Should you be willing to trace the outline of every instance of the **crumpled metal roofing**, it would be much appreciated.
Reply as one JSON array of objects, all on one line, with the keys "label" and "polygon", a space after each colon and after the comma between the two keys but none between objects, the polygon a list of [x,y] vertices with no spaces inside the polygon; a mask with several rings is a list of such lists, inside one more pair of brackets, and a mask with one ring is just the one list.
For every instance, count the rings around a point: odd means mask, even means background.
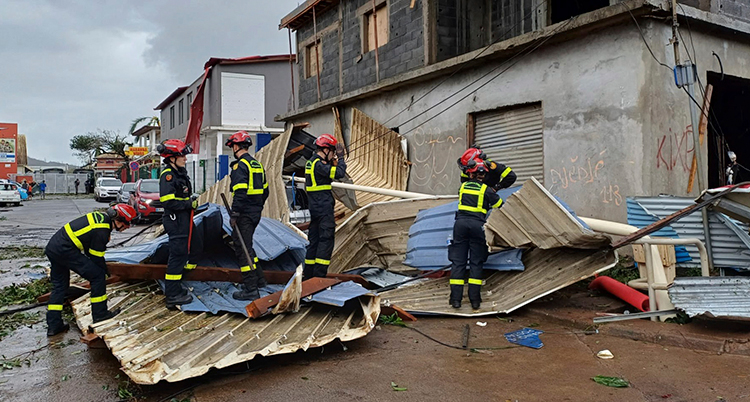
[{"label": "crumpled metal roofing", "polygon": [[[443,268],[450,264],[448,257],[448,239],[452,235],[456,212],[458,208],[458,200],[419,212],[414,223],[409,230],[409,236],[404,264],[422,270],[434,270]],[[521,249],[510,249],[489,255],[487,260],[484,264],[484,269],[503,271],[522,271]],[[513,193],[509,189],[504,192]],[[512,189],[517,191],[520,187]]]},{"label": "crumpled metal roofing", "polygon": [[[730,218],[723,214],[708,210],[714,265],[718,267],[731,268],[742,270],[750,270],[750,235],[748,235],[748,226]],[[692,199],[683,197],[665,196],[655,197],[634,197],[633,200],[642,206],[647,212],[656,216],[660,219],[696,203]],[[701,213],[697,211],[669,224],[681,238],[696,238],[705,242],[705,234],[703,228]],[[683,262],[680,266],[693,267],[699,267],[700,257],[696,246],[685,246],[692,259],[692,262]]]},{"label": "crumpled metal roofing", "polygon": [[520,190],[514,192],[504,200],[504,206],[490,214],[485,227],[487,234],[488,243],[492,246],[521,248],[534,246],[545,249],[565,247],[596,249],[608,246],[610,242],[609,238],[593,231],[575,215],[573,211],[560,200],[551,195],[536,179],[532,177],[526,181]]},{"label": "crumpled metal roofing", "polygon": [[340,307],[343,307],[347,301],[366,295],[373,296],[377,295],[359,284],[351,281],[347,281],[334,285],[327,289],[312,295],[305,299],[314,302]]},{"label": "crumpled metal roofing", "polygon": [[[660,218],[653,214],[648,212],[642,205],[632,198],[626,200],[628,224],[639,228],[643,228],[657,222]],[[692,260],[685,246],[679,245],[675,247],[675,256],[677,264],[680,265],[684,262],[689,262]],[[680,238],[676,231],[669,226],[665,226],[665,227],[651,234],[650,236],[655,237]]]},{"label": "crumpled metal roofing", "polygon": [[212,368],[223,368],[261,356],[283,354],[325,345],[337,339],[347,341],[363,337],[374,328],[380,309],[378,296],[364,295],[340,308],[317,304],[303,305],[297,313],[264,316],[258,319],[249,319],[239,314],[225,313],[216,315],[208,313],[190,313],[166,309],[164,298],[156,282],[150,281],[131,285],[120,283],[108,286],[110,308],[122,307],[122,311],[116,318],[93,324],[88,294],[74,301],[72,305],[78,327],[86,334],[92,329],[105,343],[119,361],[125,374],[138,384],[155,384],[162,380],[173,382],[202,375]]},{"label": "crumpled metal roofing", "polygon": [[[247,316],[246,308],[248,301],[237,300],[232,297],[234,292],[241,290],[238,285],[228,282],[213,282],[183,281],[182,286],[194,298],[191,303],[182,305],[180,308],[182,312],[209,312],[213,314],[217,314],[221,312],[227,312],[241,314]],[[276,284],[270,284],[265,287],[259,289],[261,297],[265,297],[271,294],[284,289],[284,285]],[[164,280],[157,281],[164,292]]]},{"label": "crumpled metal roofing", "polygon": [[691,317],[704,314],[716,317],[725,317],[729,318],[736,317],[750,319],[750,277],[677,277],[668,290],[670,298],[675,307],[683,311]]}]

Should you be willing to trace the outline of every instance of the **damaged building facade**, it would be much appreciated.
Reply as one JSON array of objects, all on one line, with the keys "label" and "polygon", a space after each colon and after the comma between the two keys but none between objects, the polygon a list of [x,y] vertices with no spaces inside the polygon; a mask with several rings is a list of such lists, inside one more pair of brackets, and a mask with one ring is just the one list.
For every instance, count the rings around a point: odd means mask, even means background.
[{"label": "damaged building facade", "polygon": [[[698,185],[687,191],[694,148],[689,95],[675,84],[671,2],[654,0],[590,0],[573,2],[556,0],[308,0],[282,19],[280,26],[296,33],[297,74],[293,77],[298,108],[276,119],[294,123],[310,122],[308,131],[316,135],[335,132],[334,116],[338,116],[350,149],[358,147],[348,139],[354,107],[407,138],[410,166],[408,191],[436,194],[455,194],[459,186],[459,172],[454,162],[471,143],[479,144],[490,157],[513,167],[521,183],[532,176],[576,210],[588,216],[626,221],[626,198],[664,193],[693,197],[701,190]],[[703,89],[713,85],[712,101],[699,171],[701,187],[722,185],[727,149],[737,151],[740,162],[750,156],[742,154],[749,144],[742,110],[750,106],[740,94],[750,88],[750,67],[743,59],[750,51],[750,8],[737,0],[681,1],[677,8],[680,62],[695,61],[700,82],[695,88],[697,104],[703,102]]]}]

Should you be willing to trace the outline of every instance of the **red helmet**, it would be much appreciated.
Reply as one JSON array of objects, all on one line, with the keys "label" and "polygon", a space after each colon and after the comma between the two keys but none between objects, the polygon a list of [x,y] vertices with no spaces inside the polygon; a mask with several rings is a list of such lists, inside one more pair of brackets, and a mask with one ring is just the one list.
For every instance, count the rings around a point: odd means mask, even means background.
[{"label": "red helmet", "polygon": [[167,139],[157,146],[157,151],[162,157],[166,158],[176,156],[183,156],[192,153],[192,149],[191,146],[186,144],[182,141],[178,139]]},{"label": "red helmet", "polygon": [[225,144],[226,146],[231,148],[234,144],[238,145],[244,148],[247,148],[252,145],[252,141],[251,137],[247,132],[243,131],[238,131],[228,138]]},{"label": "red helmet", "polygon": [[468,167],[470,161],[477,159],[482,160],[486,159],[486,155],[479,148],[475,147],[471,147],[466,150],[462,155],[459,160],[459,165],[466,167]]},{"label": "red helmet", "polygon": [[137,214],[135,209],[131,205],[119,203],[110,208],[114,211],[113,218],[129,225],[131,221],[135,218]]},{"label": "red helmet", "polygon": [[473,173],[477,172],[486,173],[487,171],[484,161],[478,158],[477,158],[470,161],[469,162],[467,166],[467,173]]},{"label": "red helmet", "polygon": [[323,134],[315,140],[314,144],[319,148],[335,148],[337,144],[337,140],[330,134]]}]

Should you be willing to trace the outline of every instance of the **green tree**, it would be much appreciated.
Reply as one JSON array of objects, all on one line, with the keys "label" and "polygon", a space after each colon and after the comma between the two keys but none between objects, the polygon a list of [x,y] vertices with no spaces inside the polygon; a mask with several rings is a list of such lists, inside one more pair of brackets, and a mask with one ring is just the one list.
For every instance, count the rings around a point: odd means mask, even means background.
[{"label": "green tree", "polygon": [[134,119],[129,130],[128,135],[131,136],[141,127],[138,126],[142,123],[147,121],[148,122],[142,126],[153,126],[160,127],[160,122],[159,118],[155,116],[150,117],[144,116],[146,117],[141,117]]},{"label": "green tree", "polygon": [[97,155],[104,153],[109,153],[119,155],[127,160],[129,159],[125,152],[126,147],[133,144],[126,142],[127,136],[120,135],[118,131],[97,129],[97,131],[75,136],[71,139],[70,146],[74,153],[83,163],[88,164],[92,163]]}]

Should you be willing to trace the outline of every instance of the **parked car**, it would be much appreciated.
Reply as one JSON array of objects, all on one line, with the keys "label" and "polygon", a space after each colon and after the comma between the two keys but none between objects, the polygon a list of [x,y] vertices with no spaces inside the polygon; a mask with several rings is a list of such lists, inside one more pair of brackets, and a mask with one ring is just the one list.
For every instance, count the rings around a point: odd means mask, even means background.
[{"label": "parked car", "polygon": [[124,183],[121,187],[118,193],[117,198],[117,202],[120,203],[129,203],[130,196],[130,192],[134,190],[135,188],[135,183],[129,182],[131,183]]},{"label": "parked car", "polygon": [[20,195],[22,201],[28,199],[28,191],[24,189],[23,189],[21,184],[17,182],[11,182],[16,185]]},{"label": "parked car", "polygon": [[102,177],[97,179],[95,185],[94,192],[96,201],[100,202],[109,199],[116,199],[119,191],[123,183],[118,179]]},{"label": "parked car", "polygon": [[15,184],[7,182],[0,184],[0,206],[5,206],[11,204],[16,206],[20,206],[21,202],[21,196],[19,191],[19,187]]},{"label": "parked car", "polygon": [[130,194],[129,204],[134,207],[139,214],[138,220],[152,220],[160,218],[163,214],[164,210],[159,198],[159,179],[141,179],[136,182],[135,187]]}]

